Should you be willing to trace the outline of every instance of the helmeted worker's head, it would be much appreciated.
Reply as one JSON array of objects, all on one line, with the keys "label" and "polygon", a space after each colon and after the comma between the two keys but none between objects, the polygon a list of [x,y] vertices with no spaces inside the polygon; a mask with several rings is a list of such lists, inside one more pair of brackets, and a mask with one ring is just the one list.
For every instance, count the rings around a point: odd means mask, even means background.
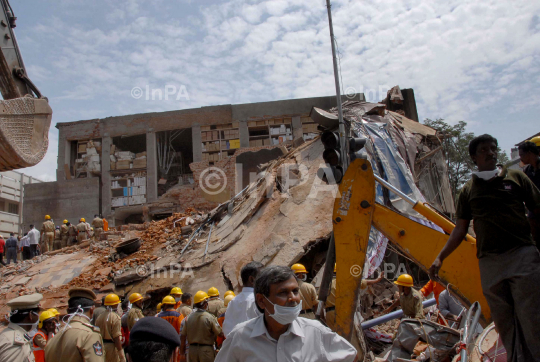
[{"label": "helmeted worker's head", "polygon": [[175,300],[177,302],[181,301],[181,298],[183,293],[180,287],[173,287],[171,290],[170,294]]},{"label": "helmeted worker's head", "polygon": [[254,289],[257,307],[261,313],[265,313],[265,319],[267,323],[271,323],[270,318],[276,323],[283,325],[289,324],[297,318],[301,310],[301,301],[298,282],[294,273],[290,268],[283,266],[273,266],[263,269],[257,278]]},{"label": "helmeted worker's head", "polygon": [[224,306],[227,307],[230,301],[231,301],[236,297],[233,295],[229,295],[224,298]]},{"label": "helmeted worker's head", "polygon": [[[538,146],[531,140],[524,143],[518,146],[519,155],[521,162],[526,165],[531,165],[535,166],[538,161],[540,152],[540,146]],[[540,137],[534,137],[539,139],[538,143],[540,144]]]},{"label": "helmeted worker's head", "polygon": [[165,296],[162,301],[161,306],[162,311],[166,311],[174,309],[176,302],[175,298],[169,295],[170,296]]},{"label": "helmeted worker's head", "polygon": [[307,279],[307,271],[304,265],[302,264],[297,264],[299,263],[292,265],[291,269],[299,280],[306,281]]},{"label": "helmeted worker's head", "polygon": [[68,224],[68,220],[66,219],[64,219],[63,222],[64,224]]},{"label": "helmeted worker's head", "polygon": [[50,220],[51,219],[50,215],[45,215],[45,220]]},{"label": "helmeted worker's head", "polygon": [[220,295],[219,290],[217,288],[213,287],[210,287],[207,293],[210,298],[210,299],[214,299],[219,297]]},{"label": "helmeted worker's head", "polygon": [[401,274],[395,282],[394,280],[394,284],[398,285],[398,286],[400,293],[404,294],[405,295],[409,295],[411,291],[411,289],[414,285],[413,278],[408,274]]},{"label": "helmeted worker's head", "polygon": [[85,218],[82,218],[78,221],[82,222],[85,222]]},{"label": "helmeted worker's head", "polygon": [[229,290],[225,292],[224,297],[225,298],[230,295],[235,296],[235,295],[234,291],[230,290]]},{"label": "helmeted worker's head", "polygon": [[243,267],[242,268],[240,273],[242,281],[243,286],[246,287],[253,287],[259,272],[264,266],[262,263],[253,261],[247,264]]},{"label": "helmeted worker's head", "polygon": [[133,293],[129,296],[129,300],[131,304],[136,306],[141,309],[142,309],[143,305],[143,296],[139,293]]},{"label": "helmeted worker's head", "polygon": [[193,302],[191,293],[183,293],[185,294],[182,294],[181,302],[182,300],[182,305],[185,305],[192,306]]},{"label": "helmeted worker's head", "polygon": [[68,303],[68,310],[67,310],[69,314],[78,313],[82,313],[91,318],[93,314],[95,307],[95,301],[96,297],[95,293],[91,290],[86,288],[71,288],[68,293],[69,298]]},{"label": "helmeted worker's head", "polygon": [[126,350],[128,354],[128,362],[171,362],[178,353],[178,348],[180,345],[180,340],[179,335],[173,326],[165,320],[161,318],[151,317],[147,317],[140,320],[135,324],[130,333],[130,343]]},{"label": "helmeted worker's head", "polygon": [[208,307],[208,301],[209,297],[207,293],[203,291],[199,291],[195,294],[194,299],[194,307],[198,309],[201,309],[206,310]]},{"label": "helmeted worker's head", "polygon": [[495,138],[487,134],[479,136],[470,141],[469,146],[469,153],[473,161],[477,166],[479,171],[490,171],[496,169],[498,152],[498,142]]},{"label": "helmeted worker's head", "polygon": [[38,328],[42,329],[42,330],[46,331],[47,335],[49,333],[54,333],[56,329],[56,318],[55,313],[49,310],[45,310],[47,311],[44,311],[40,314]]}]

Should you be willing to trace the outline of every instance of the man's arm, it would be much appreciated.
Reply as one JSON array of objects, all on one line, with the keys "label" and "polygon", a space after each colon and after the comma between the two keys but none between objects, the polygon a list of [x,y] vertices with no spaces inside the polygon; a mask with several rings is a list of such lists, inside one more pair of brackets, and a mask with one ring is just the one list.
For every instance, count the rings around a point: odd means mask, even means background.
[{"label": "man's arm", "polygon": [[181,333],[180,340],[181,338],[180,355],[180,361],[185,361],[186,347],[186,335],[182,334]]},{"label": "man's arm", "polygon": [[450,235],[446,244],[441,251],[433,263],[429,270],[429,275],[432,280],[438,280],[439,278],[438,273],[442,266],[443,261],[453,252],[457,249],[462,242],[465,237],[467,233],[470,222],[469,220],[461,219],[457,219],[456,225],[454,229]]},{"label": "man's arm", "polygon": [[387,309],[383,311],[383,314],[386,314],[391,312],[400,304],[400,300],[398,299],[394,301]]}]

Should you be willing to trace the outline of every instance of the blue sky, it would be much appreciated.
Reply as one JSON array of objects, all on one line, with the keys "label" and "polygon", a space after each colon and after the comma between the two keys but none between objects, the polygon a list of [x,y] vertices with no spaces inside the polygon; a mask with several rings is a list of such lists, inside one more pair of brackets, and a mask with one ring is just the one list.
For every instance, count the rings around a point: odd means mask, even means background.
[{"label": "blue sky", "polygon": [[[215,105],[331,95],[335,93],[325,0],[214,1],[168,0],[60,0],[54,1],[10,0],[18,19],[16,33],[29,75],[49,100],[54,112],[48,153],[40,164],[20,171],[45,180],[55,180],[58,137],[55,123],[136,113],[161,111]],[[540,130],[537,110],[540,103],[540,1],[488,1],[334,0],[333,5],[334,29],[340,51],[343,88],[348,91],[369,91],[370,101],[381,100],[387,89],[397,84],[404,88],[414,88],[420,118],[443,118],[451,122],[466,120],[472,133],[492,133],[506,152],[516,143]],[[169,93],[168,99],[150,96],[146,97],[146,88]],[[132,91],[137,86],[143,91],[140,99],[133,98]]]}]

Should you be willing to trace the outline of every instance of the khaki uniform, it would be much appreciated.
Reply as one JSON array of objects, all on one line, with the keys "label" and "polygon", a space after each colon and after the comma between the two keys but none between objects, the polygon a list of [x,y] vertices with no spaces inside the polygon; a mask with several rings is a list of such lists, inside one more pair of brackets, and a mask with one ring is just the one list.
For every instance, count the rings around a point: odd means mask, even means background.
[{"label": "khaki uniform", "polygon": [[144,318],[144,316],[142,312],[138,307],[134,306],[129,310],[128,315],[128,330],[130,331],[138,320]]},{"label": "khaki uniform", "polygon": [[177,309],[177,313],[178,312],[184,316],[184,318],[185,318],[191,314],[192,312],[193,311],[191,306],[187,305],[182,305]]},{"label": "khaki uniform", "polygon": [[225,306],[219,310],[218,313],[218,319],[223,315],[224,315],[227,309],[227,307]]},{"label": "khaki uniform", "polygon": [[186,336],[187,341],[189,344],[189,362],[213,362],[215,358],[214,345],[216,338],[223,332],[216,318],[211,314],[202,310],[196,310],[187,318],[185,325],[181,332],[181,336]]},{"label": "khaki uniform", "polygon": [[54,233],[55,233],[55,236],[53,246],[53,250],[57,250],[61,249],[61,231],[60,229],[56,229]]},{"label": "khaki uniform", "polygon": [[13,362],[34,362],[35,360],[32,348],[32,341],[28,334],[28,332],[16,324],[12,323],[9,323],[8,327],[0,333],[0,361]]},{"label": "khaki uniform", "polygon": [[70,225],[68,229],[68,240],[67,244],[68,246],[72,246],[75,242],[77,239],[77,229],[75,225]]},{"label": "khaki uniform", "polygon": [[107,312],[101,314],[97,319],[95,325],[99,328],[104,344],[104,353],[106,362],[118,362],[125,359],[125,357],[120,358],[119,354],[121,353],[123,357],[123,351],[118,352],[114,343],[114,338],[120,337],[122,336],[121,327],[121,318],[116,312],[112,311],[111,312],[107,311]]},{"label": "khaki uniform", "polygon": [[54,236],[55,226],[53,222],[49,220],[46,220],[42,225],[41,232],[43,236],[42,237],[42,252],[52,251],[53,249]]},{"label": "khaki uniform", "polygon": [[93,219],[92,224],[91,224],[94,229],[94,240],[99,242],[101,234],[103,231],[104,224],[102,219],[98,217],[97,217]]},{"label": "khaki uniform", "polygon": [[102,338],[97,328],[92,326],[86,318],[77,315],[73,317],[68,326],[64,329],[62,328],[48,343],[45,349],[45,361],[92,362],[104,362],[104,355]]},{"label": "khaki uniform", "polygon": [[63,224],[60,229],[61,237],[61,247],[63,248],[67,247],[68,239],[68,233],[69,229],[67,225],[65,224]]},{"label": "khaki uniform", "polygon": [[220,309],[224,308],[224,303],[221,299],[215,298],[217,299],[209,299],[208,302],[208,308],[207,312],[215,316],[216,318],[220,316],[219,315],[218,313]]},{"label": "khaki uniform", "polygon": [[316,309],[318,305],[318,296],[315,288],[312,284],[298,280],[299,286],[300,297],[302,301],[302,311],[300,315],[302,317],[310,319],[315,319],[315,315]]},{"label": "khaki uniform", "polygon": [[87,224],[83,222],[80,222],[77,226],[76,228],[78,232],[77,238],[77,242],[80,243],[85,240],[88,239],[88,233]]},{"label": "khaki uniform", "polygon": [[400,294],[400,304],[403,311],[404,315],[409,318],[418,318],[422,319],[424,318],[422,302],[422,297],[420,293],[411,287],[411,293],[407,296]]}]

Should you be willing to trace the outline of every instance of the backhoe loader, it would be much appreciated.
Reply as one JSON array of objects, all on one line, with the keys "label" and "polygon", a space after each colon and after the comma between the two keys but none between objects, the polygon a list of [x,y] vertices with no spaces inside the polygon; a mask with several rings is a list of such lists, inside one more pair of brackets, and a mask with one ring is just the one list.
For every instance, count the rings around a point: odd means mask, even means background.
[{"label": "backhoe loader", "polygon": [[19,50],[14,31],[16,19],[8,0],[0,0],[2,11],[0,15],[0,48],[0,92],[3,98],[0,102],[0,171],[5,171],[34,166],[43,159],[48,147],[48,136],[52,115],[52,110],[47,100],[27,76],[25,66]]}]

